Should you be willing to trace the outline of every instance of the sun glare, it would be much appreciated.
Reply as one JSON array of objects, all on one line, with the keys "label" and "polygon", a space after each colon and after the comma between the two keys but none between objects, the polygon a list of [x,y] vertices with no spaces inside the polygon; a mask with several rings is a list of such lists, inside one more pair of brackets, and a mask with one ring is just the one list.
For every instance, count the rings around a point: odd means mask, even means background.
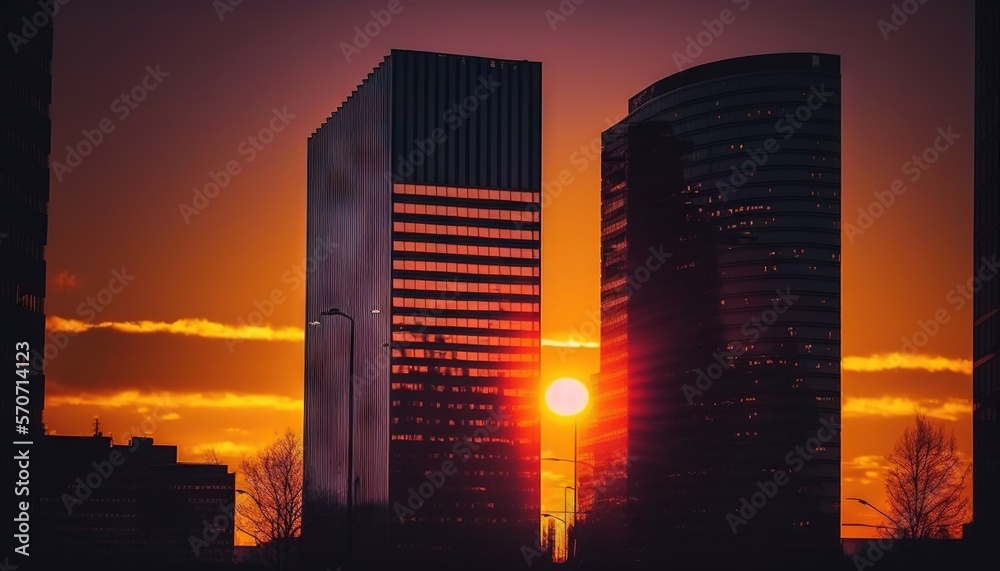
[{"label": "sun glare", "polygon": [[556,414],[562,416],[572,416],[578,414],[586,408],[589,398],[588,390],[584,384],[573,378],[565,377],[553,381],[546,390],[545,401],[549,409]]}]

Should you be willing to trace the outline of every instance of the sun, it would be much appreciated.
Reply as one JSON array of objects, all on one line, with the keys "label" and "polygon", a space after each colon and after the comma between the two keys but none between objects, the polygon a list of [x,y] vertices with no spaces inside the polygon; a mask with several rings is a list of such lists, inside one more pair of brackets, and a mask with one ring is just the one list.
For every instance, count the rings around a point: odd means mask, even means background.
[{"label": "sun", "polygon": [[545,403],[551,411],[560,416],[573,416],[580,413],[586,408],[589,398],[588,390],[584,384],[575,378],[563,377],[552,382],[545,391]]}]

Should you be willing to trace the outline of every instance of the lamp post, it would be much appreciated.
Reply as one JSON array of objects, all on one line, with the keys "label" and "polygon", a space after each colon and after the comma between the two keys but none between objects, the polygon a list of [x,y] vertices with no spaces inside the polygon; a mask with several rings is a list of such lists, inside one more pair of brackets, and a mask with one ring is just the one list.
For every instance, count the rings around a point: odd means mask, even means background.
[{"label": "lamp post", "polygon": [[560,521],[566,525],[567,523],[565,519],[557,517],[557,516],[547,513],[541,513],[542,517],[548,517]]},{"label": "lamp post", "polygon": [[[578,489],[577,470],[579,462],[578,457],[578,416],[586,407],[589,398],[588,389],[579,381],[568,377],[554,380],[546,391],[545,397],[547,405],[556,415],[573,417],[573,482],[574,500],[573,521],[575,530],[578,522]],[[575,541],[572,541],[572,549],[568,552],[575,556]],[[542,458],[557,461],[570,461],[564,459],[548,458]]]},{"label": "lamp post", "polygon": [[336,316],[346,318],[350,324],[349,369],[348,390],[348,439],[346,488],[347,518],[347,545],[348,559],[350,562],[353,540],[353,512],[354,496],[353,489],[354,485],[353,478],[354,470],[353,466],[354,456],[354,369],[355,335],[355,323],[353,318],[337,308],[334,308],[321,312],[320,316]]},{"label": "lamp post", "polygon": [[[549,513],[543,513],[540,515],[544,518],[549,518],[560,521],[564,524],[564,535],[568,538],[568,525],[567,520],[556,516]],[[551,561],[555,561],[555,552],[554,537],[553,540],[553,544],[549,546],[550,551],[549,556]],[[568,544],[567,546],[567,557],[568,555]],[[564,518],[566,515],[564,512]],[[545,533],[548,535],[548,532]]]},{"label": "lamp post", "polygon": [[[568,490],[572,490],[576,493],[576,488],[572,486],[564,486],[564,509],[563,513],[565,518],[568,513],[567,497],[566,493]],[[574,506],[574,512],[576,512],[576,506]]]},{"label": "lamp post", "polygon": [[[883,512],[879,509],[869,502],[861,498],[852,497],[848,497],[844,499],[855,501],[870,508],[874,510],[893,523],[898,527],[896,528],[901,528],[900,524],[895,520],[887,514]],[[879,527],[886,527],[884,526],[876,526]]]}]

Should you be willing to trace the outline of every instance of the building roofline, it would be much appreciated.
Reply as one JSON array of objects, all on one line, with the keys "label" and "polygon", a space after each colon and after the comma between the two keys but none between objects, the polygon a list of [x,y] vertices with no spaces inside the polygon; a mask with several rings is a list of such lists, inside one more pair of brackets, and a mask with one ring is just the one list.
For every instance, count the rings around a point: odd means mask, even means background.
[{"label": "building roofline", "polygon": [[725,77],[773,71],[799,71],[822,72],[840,74],[840,55],[820,52],[782,52],[751,55],[715,61],[686,69],[668,76],[653,83],[629,98],[628,109],[630,115],[649,102],[664,95],[703,82]]}]

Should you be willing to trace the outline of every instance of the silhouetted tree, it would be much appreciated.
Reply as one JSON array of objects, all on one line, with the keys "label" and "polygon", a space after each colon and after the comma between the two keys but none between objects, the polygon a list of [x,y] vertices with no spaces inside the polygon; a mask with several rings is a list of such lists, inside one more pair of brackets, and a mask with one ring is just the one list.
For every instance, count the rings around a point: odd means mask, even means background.
[{"label": "silhouetted tree", "polygon": [[301,531],[303,476],[302,442],[298,434],[287,428],[284,434],[277,438],[256,456],[241,461],[240,470],[245,481],[245,487],[237,503],[237,528],[252,537],[268,559],[279,569],[287,569],[291,562],[293,546]]},{"label": "silhouetted tree", "polygon": [[897,538],[921,539],[958,537],[962,525],[968,521],[969,503],[965,487],[970,468],[959,456],[955,436],[947,433],[943,424],[931,421],[927,416],[917,413],[914,424],[907,428],[895,445],[894,449],[886,458],[892,466],[886,480],[886,492],[892,521],[886,522],[886,535]]},{"label": "silhouetted tree", "polygon": [[211,448],[204,451],[203,456],[204,462],[208,464],[221,465],[221,461],[215,449]]},{"label": "silhouetted tree", "polygon": [[547,518],[545,521],[545,532],[541,542],[544,551],[548,552],[550,560],[554,561],[558,560],[557,539],[557,521],[551,518]]}]

